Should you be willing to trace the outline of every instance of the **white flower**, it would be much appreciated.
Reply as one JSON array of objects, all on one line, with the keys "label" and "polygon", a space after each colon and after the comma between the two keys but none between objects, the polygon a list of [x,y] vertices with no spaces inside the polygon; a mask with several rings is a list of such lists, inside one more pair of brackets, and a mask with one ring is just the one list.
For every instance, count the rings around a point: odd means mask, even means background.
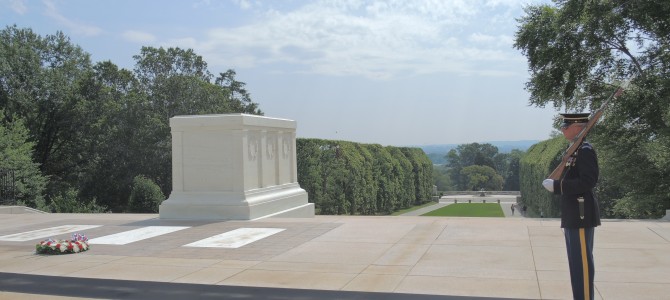
[{"label": "white flower", "polygon": [[61,243],[60,246],[59,250],[62,252],[65,252],[67,249],[67,245],[65,243]]},{"label": "white flower", "polygon": [[79,247],[78,245],[73,243],[73,251],[76,253],[80,251]]}]

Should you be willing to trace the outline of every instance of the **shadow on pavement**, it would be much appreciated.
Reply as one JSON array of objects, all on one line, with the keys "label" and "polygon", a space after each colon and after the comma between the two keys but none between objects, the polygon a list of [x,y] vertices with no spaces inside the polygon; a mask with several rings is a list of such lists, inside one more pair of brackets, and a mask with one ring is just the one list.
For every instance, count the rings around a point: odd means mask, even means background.
[{"label": "shadow on pavement", "polygon": [[137,281],[64,277],[21,274],[0,272],[0,291],[17,293],[107,299],[257,299],[280,300],[321,299],[328,300],[343,299],[368,299],[377,300],[410,299],[414,300],[443,299],[491,300],[496,298],[412,294],[319,290],[273,288],[213,285]]}]

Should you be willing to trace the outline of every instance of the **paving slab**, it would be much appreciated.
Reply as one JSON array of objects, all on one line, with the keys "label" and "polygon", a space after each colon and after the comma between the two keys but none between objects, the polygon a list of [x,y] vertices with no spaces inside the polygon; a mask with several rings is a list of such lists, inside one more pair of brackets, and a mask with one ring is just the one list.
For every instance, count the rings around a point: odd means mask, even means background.
[{"label": "paving slab", "polygon": [[[145,299],[155,296],[170,299],[239,295],[257,299],[572,299],[564,240],[559,220],[523,218],[478,218],[403,216],[318,216],[306,219],[273,218],[251,221],[167,221],[150,214],[37,214],[33,215],[2,215],[0,235],[11,237],[0,241],[0,299],[76,299],[80,298]],[[658,220],[605,220],[597,230],[594,250],[596,299],[668,299],[670,287],[670,222]],[[89,251],[76,254],[49,256],[34,254],[34,248],[41,238],[21,237],[20,233],[34,232],[65,225],[89,226],[83,232],[90,238],[109,236],[119,237],[152,226],[185,227],[180,230],[158,235],[147,235],[127,244],[93,244]],[[238,247],[186,247],[192,243],[238,230],[242,228],[282,229]],[[72,285],[98,284],[101,289],[83,288],[76,293],[58,287],[59,280],[67,280]],[[57,233],[53,238],[68,239],[70,233]],[[137,235],[129,234],[129,238],[138,239]]]}]

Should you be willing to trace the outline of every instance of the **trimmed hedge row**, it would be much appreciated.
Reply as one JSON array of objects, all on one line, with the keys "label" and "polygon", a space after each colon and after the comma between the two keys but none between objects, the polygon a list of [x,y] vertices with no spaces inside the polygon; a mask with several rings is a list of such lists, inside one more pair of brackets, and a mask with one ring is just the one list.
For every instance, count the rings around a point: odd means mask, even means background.
[{"label": "trimmed hedge row", "polygon": [[298,138],[296,142],[297,146],[297,172],[299,185],[308,192],[309,202],[314,203],[317,214],[331,214],[366,215],[389,214],[395,211],[430,201],[433,183],[432,174],[433,163],[420,148],[386,147],[376,144],[364,144],[342,141]]},{"label": "trimmed hedge row", "polygon": [[530,147],[524,156],[520,161],[520,188],[523,204],[527,206],[529,216],[540,216],[541,211],[545,217],[559,217],[560,212],[559,207],[560,196],[547,192],[542,185],[542,182],[561,161],[561,155],[568,145],[567,141],[562,137],[557,137],[541,142]]}]

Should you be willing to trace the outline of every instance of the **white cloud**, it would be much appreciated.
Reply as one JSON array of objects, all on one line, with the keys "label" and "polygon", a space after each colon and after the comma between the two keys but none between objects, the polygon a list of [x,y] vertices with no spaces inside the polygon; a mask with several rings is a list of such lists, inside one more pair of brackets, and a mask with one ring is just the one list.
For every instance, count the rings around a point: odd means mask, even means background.
[{"label": "white cloud", "polygon": [[[516,53],[509,47],[493,47],[499,44],[509,42],[509,37],[498,32],[480,32],[487,14],[496,13],[495,9],[486,6],[483,1],[460,0],[456,1],[365,1],[351,0],[347,1],[327,0],[307,4],[294,11],[284,12],[273,10],[265,12],[259,22],[233,28],[216,28],[209,31],[204,41],[193,42],[192,47],[212,62],[235,67],[249,67],[262,66],[271,68],[273,64],[291,64],[300,72],[336,75],[356,75],[374,78],[390,78],[401,74],[410,75],[449,72],[461,74],[470,74],[477,71],[474,66],[478,62],[484,60],[514,61]],[[484,70],[481,74],[496,74],[495,70]]]},{"label": "white cloud", "polygon": [[224,7],[228,7],[231,3],[234,6],[243,10],[248,10],[253,9],[257,7],[263,6],[262,2],[257,0],[253,1],[254,0],[224,0],[226,1],[219,0],[215,1],[209,0],[198,0],[191,5],[195,8],[216,9]]},{"label": "white cloud", "polygon": [[123,31],[122,36],[123,38],[129,41],[137,43],[144,43],[142,44],[149,43],[153,43],[156,41],[156,37],[152,34],[140,31],[132,30],[128,30],[124,32]]},{"label": "white cloud", "polygon": [[514,42],[514,37],[510,35],[503,34],[494,36],[495,35],[491,35],[483,34],[478,32],[469,35],[468,41],[478,44],[485,45],[489,45],[496,48],[503,47],[511,47]]},{"label": "white cloud", "polygon": [[248,0],[232,0],[234,4],[238,5],[241,9],[246,10],[252,8],[253,4]]},{"label": "white cloud", "polygon": [[52,18],[62,25],[69,29],[72,33],[81,35],[90,36],[94,36],[98,35],[103,31],[98,27],[81,23],[71,20],[66,17],[59,12],[54,2],[50,0],[44,0],[43,2],[46,7],[45,15]]},{"label": "white cloud", "polygon": [[10,2],[10,6],[12,10],[21,15],[25,14],[26,13],[28,9],[25,2],[27,2],[24,0],[11,0]]},{"label": "white cloud", "polygon": [[486,2],[486,6],[501,6],[518,7],[526,4],[530,1],[526,0],[487,0]]},{"label": "white cloud", "polygon": [[477,43],[491,43],[496,41],[498,39],[494,36],[478,33],[474,33],[469,36],[468,40]]},{"label": "white cloud", "polygon": [[201,0],[194,3],[193,2],[193,7],[197,7],[196,8],[203,6],[210,6],[211,4],[211,0]]}]

